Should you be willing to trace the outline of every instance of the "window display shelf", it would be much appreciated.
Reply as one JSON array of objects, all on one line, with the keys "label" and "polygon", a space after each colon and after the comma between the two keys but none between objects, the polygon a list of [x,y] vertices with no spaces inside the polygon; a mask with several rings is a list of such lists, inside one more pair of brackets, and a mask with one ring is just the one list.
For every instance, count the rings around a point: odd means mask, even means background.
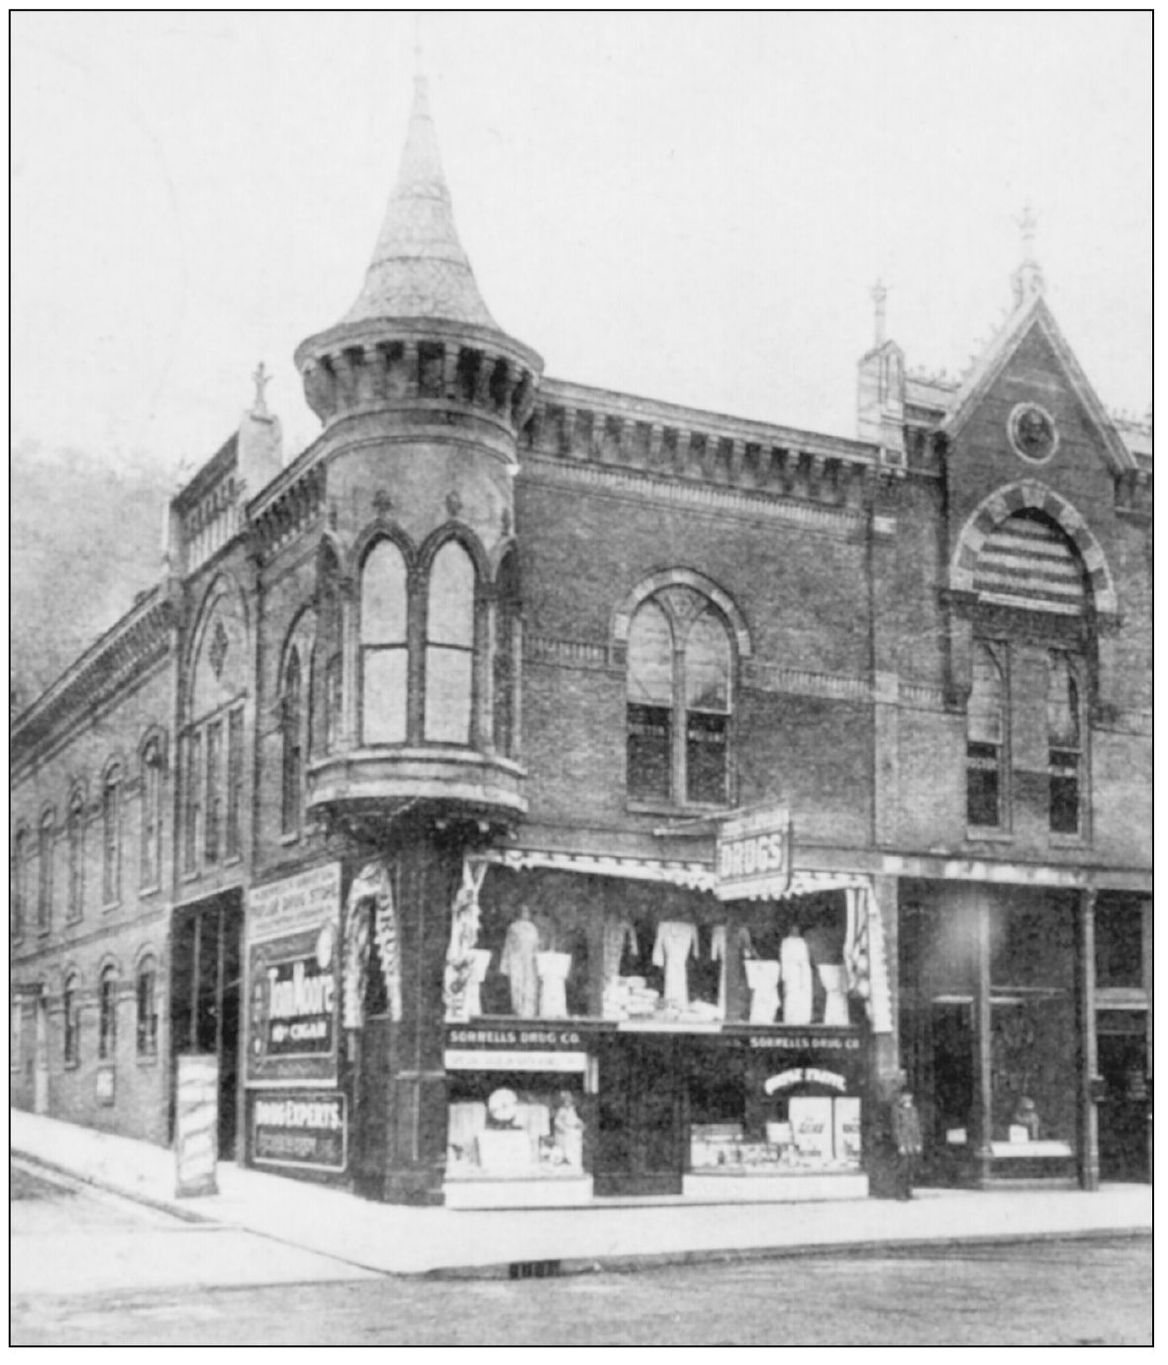
[{"label": "window display shelf", "polygon": [[995,1141],[991,1143],[991,1152],[994,1159],[1043,1158],[1070,1158],[1075,1154],[1070,1142],[1055,1140],[1037,1140],[1021,1142]]}]

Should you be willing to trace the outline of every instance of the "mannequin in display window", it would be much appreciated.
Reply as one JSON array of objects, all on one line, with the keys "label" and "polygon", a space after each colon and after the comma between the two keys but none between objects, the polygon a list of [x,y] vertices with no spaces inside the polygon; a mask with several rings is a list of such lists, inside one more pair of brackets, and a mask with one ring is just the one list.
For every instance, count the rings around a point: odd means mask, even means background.
[{"label": "mannequin in display window", "polygon": [[538,978],[538,1016],[543,1019],[567,1018],[568,1014],[566,999],[566,980],[571,968],[572,958],[570,953],[549,951],[535,954],[535,965]]},{"label": "mannequin in display window", "polygon": [[848,1026],[850,1020],[844,978],[843,966],[839,964],[819,964],[816,970],[825,992],[825,998],[822,1022],[826,1025]]},{"label": "mannequin in display window", "polygon": [[787,1024],[807,1024],[811,1022],[813,997],[811,964],[806,943],[801,934],[799,926],[795,925],[780,944],[780,957],[783,997],[783,1022]]},{"label": "mannequin in display window", "polygon": [[500,973],[509,978],[512,1010],[513,1014],[521,1018],[533,1018],[537,1016],[539,979],[537,974],[536,959],[539,947],[539,935],[528,907],[524,905],[507,930],[499,966]]},{"label": "mannequin in display window", "polygon": [[780,1001],[779,987],[780,965],[778,961],[756,958],[745,960],[744,965],[748,987],[751,993],[751,1001],[749,1019],[751,1023],[769,1024],[774,1022],[779,1009]]},{"label": "mannequin in display window", "polygon": [[559,1097],[559,1103],[552,1120],[553,1141],[561,1156],[564,1164],[575,1170],[581,1170],[583,1166],[583,1156],[584,1124],[575,1106],[575,1099],[570,1091],[563,1091]]},{"label": "mannequin in display window", "polygon": [[666,920],[659,923],[652,960],[654,964],[664,968],[664,986],[663,995],[665,1003],[684,1009],[689,1003],[687,964],[690,956],[696,956],[698,948],[697,926],[691,922]]}]

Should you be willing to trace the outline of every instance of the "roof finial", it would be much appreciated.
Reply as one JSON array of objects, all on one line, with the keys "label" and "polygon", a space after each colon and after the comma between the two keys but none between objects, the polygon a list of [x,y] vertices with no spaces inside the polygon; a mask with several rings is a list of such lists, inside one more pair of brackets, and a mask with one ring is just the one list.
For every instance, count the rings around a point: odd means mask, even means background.
[{"label": "roof finial", "polygon": [[262,359],[251,376],[255,385],[255,397],[251,411],[253,416],[266,417],[270,415],[266,404],[265,393],[266,386],[271,382],[271,375],[267,372]]},{"label": "roof finial", "polygon": [[1022,238],[1022,257],[1021,264],[1012,277],[1015,305],[1019,306],[1043,292],[1044,284],[1042,272],[1035,255],[1036,215],[1028,199],[1017,222]]},{"label": "roof finial", "polygon": [[886,309],[887,289],[879,278],[870,292],[875,306],[875,345],[878,347],[884,344],[886,337]]}]

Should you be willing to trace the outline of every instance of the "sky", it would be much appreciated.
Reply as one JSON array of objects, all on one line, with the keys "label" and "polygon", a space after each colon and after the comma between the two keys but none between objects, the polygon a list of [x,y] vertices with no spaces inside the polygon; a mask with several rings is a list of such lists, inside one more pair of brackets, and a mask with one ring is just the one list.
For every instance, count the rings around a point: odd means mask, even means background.
[{"label": "sky", "polygon": [[873,340],[872,285],[888,286],[888,329],[913,367],[959,374],[1009,306],[1024,204],[1033,205],[1049,304],[1104,404],[1142,414],[1152,402],[1151,14],[1143,13],[424,13],[24,13],[11,15],[11,422],[15,438],[182,476],[210,456],[237,425],[261,359],[273,376],[266,399],[282,420],[289,457],[316,435],[291,358],[300,340],[337,322],[357,295],[398,165],[419,41],[458,228],[488,307],[505,331],[537,349],[554,377],[814,431],[855,434],[856,361]]}]

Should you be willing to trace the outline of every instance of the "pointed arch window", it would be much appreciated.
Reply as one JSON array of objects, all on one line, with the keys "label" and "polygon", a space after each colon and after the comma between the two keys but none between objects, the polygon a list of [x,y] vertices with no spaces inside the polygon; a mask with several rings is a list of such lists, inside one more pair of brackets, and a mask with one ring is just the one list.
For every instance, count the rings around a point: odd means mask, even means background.
[{"label": "pointed arch window", "polygon": [[721,613],[694,590],[671,587],[644,602],[633,617],[628,638],[627,693],[627,782],[629,796],[636,800],[662,800],[680,804],[723,805],[730,799],[729,737],[732,708],[733,649],[730,633]]},{"label": "pointed arch window", "polygon": [[79,1060],[80,1025],[79,1018],[79,979],[76,973],[71,973],[66,980],[62,997],[63,1015],[63,1059],[66,1066],[76,1066]]},{"label": "pointed arch window", "polygon": [[53,894],[54,814],[50,811],[43,815],[38,831],[38,879],[37,920],[38,932],[45,933],[50,929]]},{"label": "pointed arch window", "polygon": [[116,967],[109,965],[102,971],[99,981],[99,1020],[98,1057],[102,1060],[113,1060],[116,1056],[117,1024],[117,1002],[118,980]]},{"label": "pointed arch window", "polygon": [[1050,653],[1048,662],[1047,717],[1049,760],[1049,826],[1052,833],[1073,835],[1080,833],[1081,813],[1081,788],[1082,730],[1079,688],[1072,659],[1065,651],[1055,650]]},{"label": "pointed arch window", "polygon": [[122,822],[122,788],[120,767],[116,766],[108,770],[104,780],[102,794],[102,888],[103,904],[111,905],[119,902],[121,891]]},{"label": "pointed arch window", "polygon": [[517,556],[513,550],[499,567],[493,671],[494,697],[494,741],[497,752],[506,757],[517,757],[519,745],[519,687],[521,656],[521,606],[518,576]]},{"label": "pointed arch window", "polygon": [[162,750],[160,741],[156,738],[149,741],[142,752],[141,777],[140,869],[141,888],[145,890],[157,887],[161,879],[162,783]]},{"label": "pointed arch window", "polygon": [[29,854],[29,835],[26,829],[22,828],[17,831],[13,842],[12,857],[13,864],[10,893],[10,926],[11,936],[14,941],[19,940],[23,937],[27,905],[27,866]]},{"label": "pointed arch window", "polygon": [[68,917],[71,922],[79,920],[83,917],[84,895],[85,820],[84,800],[79,790],[71,798],[67,819],[68,869]]},{"label": "pointed arch window", "polygon": [[464,745],[471,741],[475,633],[475,572],[473,562],[464,547],[455,541],[448,541],[440,548],[431,565],[428,587],[424,734],[427,740]]},{"label": "pointed arch window", "polygon": [[137,969],[136,980],[136,1045],[137,1055],[142,1058],[154,1057],[157,1052],[159,1014],[157,1003],[157,960],[150,954],[141,960]]},{"label": "pointed arch window", "polygon": [[390,540],[380,540],[366,557],[361,578],[360,616],[362,741],[366,744],[404,743],[407,736],[408,651],[407,646],[407,568],[402,552]]},{"label": "pointed arch window", "polygon": [[1000,828],[1004,823],[1004,792],[1003,787],[1004,755],[1007,731],[1007,688],[999,650],[984,642],[975,642],[972,663],[972,684],[967,713],[967,821],[970,826]]},{"label": "pointed arch window", "polygon": [[299,649],[293,646],[286,660],[281,693],[282,771],[281,830],[286,835],[298,833],[300,826],[302,803],[304,756],[302,736],[303,714],[302,679]]}]

